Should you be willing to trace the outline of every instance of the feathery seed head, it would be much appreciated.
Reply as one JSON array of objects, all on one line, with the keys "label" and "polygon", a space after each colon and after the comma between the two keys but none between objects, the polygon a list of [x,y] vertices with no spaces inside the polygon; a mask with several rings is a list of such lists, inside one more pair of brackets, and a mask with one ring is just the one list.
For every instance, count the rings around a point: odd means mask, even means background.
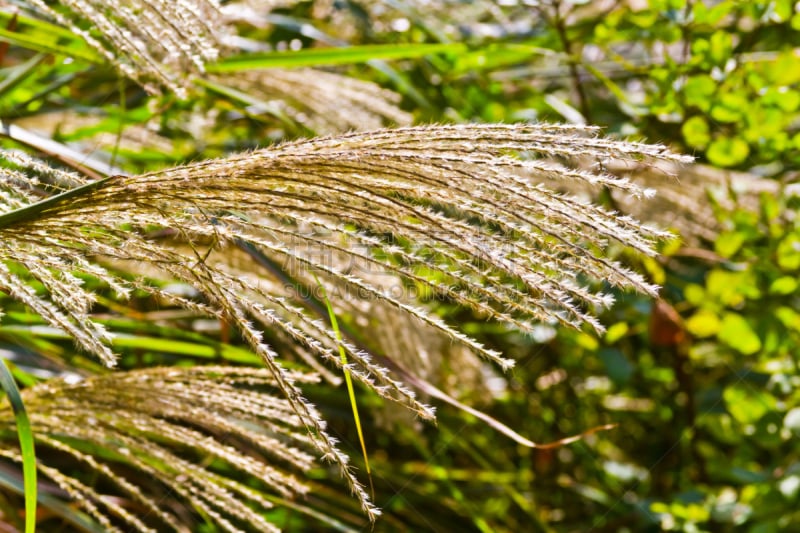
[{"label": "feathery seed head", "polygon": [[[151,93],[158,93],[163,86],[180,97],[185,98],[190,76],[204,72],[204,62],[215,61],[219,57],[226,28],[216,0],[129,0],[125,2],[89,0],[64,0],[60,2],[63,11],[51,6],[42,0],[30,0],[33,6],[83,38],[86,42],[126,76],[140,84]],[[92,29],[84,29],[84,24]]]},{"label": "feathery seed head", "polygon": [[[3,186],[27,206],[0,215],[0,286],[51,324],[68,332],[79,345],[110,365],[114,360],[106,331],[89,316],[94,296],[69,271],[91,275],[122,292],[140,289],[204,316],[219,317],[235,327],[265,365],[275,387],[283,394],[297,423],[307,427],[320,454],[333,458],[370,517],[377,514],[313,406],[305,400],[295,375],[284,368],[279,354],[263,340],[261,329],[277,330],[306,353],[341,368],[339,349],[345,350],[352,376],[388,399],[397,401],[429,419],[434,413],[382,365],[298,304],[314,306],[315,299],[295,292],[298,287],[313,287],[317,275],[327,287],[340,287],[445,336],[507,369],[514,364],[430,313],[402,289],[410,284],[473,309],[478,314],[533,334],[537,323],[603,328],[591,312],[610,303],[609,296],[587,287],[587,280],[600,278],[610,285],[655,294],[657,289],[638,274],[603,256],[606,242],[615,242],[652,256],[654,242],[665,234],[546,186],[554,182],[578,181],[643,197],[639,186],[606,173],[580,167],[586,158],[620,161],[684,161],[661,148],[600,138],[588,127],[520,124],[408,127],[303,140],[251,152],[132,177],[117,177],[77,188],[34,205],[17,178],[4,179]],[[168,293],[151,284],[123,279],[97,264],[96,260],[146,266],[149,272],[190,285],[203,302]],[[24,278],[7,267],[13,264],[44,285],[47,295],[36,294]],[[260,276],[242,268],[242,256],[259,266]],[[168,228],[163,237],[152,237],[148,228]]]},{"label": "feathery seed head", "polygon": [[[288,401],[269,394],[277,384],[267,369],[214,367],[158,368],[87,378],[73,385],[54,379],[24,391],[24,397],[34,431],[37,449],[55,450],[69,456],[104,480],[116,494],[135,503],[146,511],[135,516],[104,490],[102,494],[48,462],[52,455],[39,453],[39,471],[71,495],[76,503],[108,530],[159,531],[166,527],[180,532],[195,509],[215,517],[220,524],[242,523],[257,531],[278,531],[262,515],[274,502],[303,495],[309,488],[297,478],[318,460],[301,419],[295,416]],[[216,473],[202,464],[210,458],[227,464],[231,469],[257,477],[263,485],[255,489],[239,483],[233,476]],[[13,440],[0,444],[0,455],[17,462],[21,460]],[[260,451],[258,455],[242,455],[230,443],[243,439]],[[9,409],[0,411],[0,424],[13,436],[14,418]],[[316,382],[315,376],[287,371],[286,377],[298,383]],[[175,504],[164,507],[160,502],[159,491],[169,491]],[[87,454],[86,448],[105,451],[101,454]]]}]

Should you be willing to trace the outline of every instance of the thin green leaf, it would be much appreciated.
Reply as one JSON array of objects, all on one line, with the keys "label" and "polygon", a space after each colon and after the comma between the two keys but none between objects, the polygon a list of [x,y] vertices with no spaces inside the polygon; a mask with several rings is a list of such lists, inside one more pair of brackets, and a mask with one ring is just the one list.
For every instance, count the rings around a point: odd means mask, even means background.
[{"label": "thin green leaf", "polygon": [[47,56],[43,54],[37,54],[25,62],[13,68],[7,77],[0,82],[0,97],[2,97],[11,91],[26,79]]},{"label": "thin green leaf", "polygon": [[[255,355],[248,351],[235,346],[222,343],[214,343],[208,340],[201,342],[184,341],[153,336],[132,335],[115,333],[112,338],[111,345],[114,349],[132,349],[141,350],[206,359],[221,358],[231,362],[255,364],[259,361]],[[43,338],[66,340],[71,338],[68,334],[58,329],[40,325],[29,326],[17,325],[0,326],[0,333],[8,333],[32,335]],[[107,321],[97,321],[101,323],[110,323]],[[163,330],[157,332],[164,334]]]},{"label": "thin green leaf", "polygon": [[368,456],[364,439],[354,390],[350,373],[346,366],[347,362],[346,353],[342,343],[343,341],[336,316],[324,286],[319,280],[315,274],[314,278],[319,288],[327,309],[331,324],[338,342],[339,353],[343,367],[343,371],[348,391],[355,423],[364,459],[366,471],[374,499],[374,490]]},{"label": "thin green leaf", "polygon": [[551,50],[530,44],[522,43],[494,43],[459,55],[449,70],[448,75],[461,75],[478,71],[489,71],[517,64],[528,64],[534,56],[546,56],[551,57],[557,55]]},{"label": "thin green leaf", "polygon": [[83,42],[75,38],[67,44],[61,44],[57,41],[54,41],[52,35],[44,35],[23,33],[0,28],[0,41],[8,42],[11,44],[43,53],[50,53],[58,55],[67,56],[94,64],[102,64],[101,58],[90,49],[83,45]]},{"label": "thin green leaf", "polygon": [[216,345],[207,345],[161,338],[157,337],[151,337],[120,335],[114,335],[111,345],[117,349],[127,348],[132,349],[142,349],[156,352],[188,356],[198,358],[222,358],[229,361],[254,364],[258,361],[257,357],[248,351],[233,346],[220,343]]},{"label": "thin green leaf", "polygon": [[213,73],[233,72],[245,70],[271,68],[286,68],[363,63],[374,60],[408,59],[434,54],[462,54],[468,49],[464,43],[447,43],[440,44],[367,45],[337,48],[313,48],[296,51],[249,54],[231,57],[219,63],[206,65],[206,71]]},{"label": "thin green leaf", "polygon": [[96,190],[100,188],[116,176],[110,176],[69,190],[60,194],[54,195],[36,203],[0,215],[0,228],[4,228],[16,223],[35,220],[39,215],[54,206],[66,200],[72,199]]},{"label": "thin green leaf", "polygon": [[20,444],[23,466],[24,489],[25,499],[25,533],[34,533],[36,525],[37,490],[36,467],[36,460],[33,437],[29,419],[20,392],[4,358],[0,357],[0,384],[8,397],[14,412]]},{"label": "thin green leaf", "polygon": [[21,33],[33,33],[48,37],[51,39],[63,39],[74,44],[83,44],[83,40],[73,32],[68,29],[52,23],[40,19],[28,17],[16,12],[4,12],[0,11],[0,24],[10,22],[13,18],[16,22],[16,26],[15,31]]}]

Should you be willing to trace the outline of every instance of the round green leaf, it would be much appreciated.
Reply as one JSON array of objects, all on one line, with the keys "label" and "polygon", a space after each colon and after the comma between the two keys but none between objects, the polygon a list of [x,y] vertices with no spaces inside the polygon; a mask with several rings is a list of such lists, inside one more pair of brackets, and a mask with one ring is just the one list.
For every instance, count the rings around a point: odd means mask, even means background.
[{"label": "round green leaf", "polygon": [[775,310],[775,317],[788,329],[800,332],[800,314],[799,314],[788,306],[782,306]]},{"label": "round green leaf", "polygon": [[710,76],[705,75],[693,76],[688,80],[683,88],[684,101],[686,106],[694,106],[704,111],[708,111],[712,102],[712,95],[716,92],[717,84]]},{"label": "round green leaf", "polygon": [[786,295],[794,293],[797,290],[798,282],[796,278],[792,276],[782,276],[782,277],[775,279],[771,284],[768,291],[773,294]]},{"label": "round green leaf", "polygon": [[788,89],[784,87],[777,90],[779,95],[775,103],[784,111],[788,113],[796,111],[800,105],[800,93]]},{"label": "round green leaf", "polygon": [[626,335],[629,329],[628,323],[624,322],[618,322],[610,327],[606,332],[605,337],[605,341],[609,344],[613,344]]},{"label": "round green leaf", "polygon": [[733,42],[731,34],[723,30],[717,30],[711,37],[709,41],[709,56],[714,63],[718,65],[724,64],[731,55],[733,48]]},{"label": "round green leaf", "polygon": [[780,242],[777,251],[777,262],[780,268],[786,271],[793,271],[800,268],[800,238],[793,235],[789,235]]},{"label": "round green leaf", "polygon": [[697,284],[692,283],[687,285],[684,290],[684,296],[688,302],[696,306],[700,306],[706,302],[707,298],[705,289],[701,286]]},{"label": "round green leaf", "polygon": [[703,149],[707,146],[711,139],[709,127],[707,122],[703,116],[695,116],[688,119],[683,125],[681,129],[684,138],[689,146],[700,149]]},{"label": "round green leaf", "polygon": [[731,307],[736,307],[742,304],[745,299],[756,299],[762,296],[752,272],[747,271],[735,272],[731,272],[721,269],[715,269],[708,274],[706,282],[706,289],[708,296],[716,298],[719,302]]},{"label": "round green leaf", "polygon": [[738,165],[745,161],[748,156],[750,151],[749,146],[744,140],[737,138],[720,137],[712,141],[706,154],[710,162],[716,165],[724,167],[729,167]]},{"label": "round green leaf", "polygon": [[710,114],[712,118],[718,122],[729,123],[734,123],[739,121],[742,117],[742,110],[738,108],[721,104],[717,104],[712,107]]}]

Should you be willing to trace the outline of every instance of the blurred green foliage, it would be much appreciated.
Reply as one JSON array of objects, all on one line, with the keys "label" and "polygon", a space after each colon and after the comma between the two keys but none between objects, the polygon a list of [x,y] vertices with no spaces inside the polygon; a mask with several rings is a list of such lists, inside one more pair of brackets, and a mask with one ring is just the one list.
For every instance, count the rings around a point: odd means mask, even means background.
[{"label": "blurred green foliage", "polygon": [[[535,441],[546,442],[613,421],[618,427],[556,451],[523,450],[469,421],[460,422],[475,451],[451,449],[465,439],[432,435],[452,457],[430,452],[431,461],[449,467],[450,477],[430,489],[447,493],[453,483],[469,503],[452,504],[476,529],[514,531],[748,531],[761,533],[800,530],[800,332],[798,199],[791,194],[763,193],[751,207],[724,208],[710,200],[722,230],[716,239],[696,245],[671,246],[661,261],[644,265],[654,280],[664,285],[661,303],[620,293],[617,304],[605,317],[609,332],[600,340],[587,333],[559,330],[551,341],[535,342],[476,323],[470,330],[521,361],[499,399],[484,409]],[[468,54],[437,59],[419,70],[429,83],[424,94],[451,118],[478,120],[570,120],[577,116],[615,132],[663,142],[696,155],[699,161],[721,169],[748,170],[768,180],[795,181],[800,166],[800,6],[793,2],[694,2],[653,0],[594,10],[591,2],[540,6],[540,21],[522,38],[480,47]],[[547,54],[566,51],[577,67],[574,72]],[[474,470],[490,468],[494,475],[461,476],[462,462]],[[426,528],[446,532],[447,526],[433,522]],[[728,198],[736,204],[738,192],[730,189]],[[442,426],[454,423],[445,411]]]},{"label": "blurred green foliage", "polygon": [[[800,319],[798,291],[800,241],[796,196],[761,194],[756,208],[714,209],[722,231],[713,242],[700,242],[703,254],[690,254],[689,245],[668,250],[660,263],[645,265],[654,280],[664,284],[662,303],[624,295],[604,320],[611,327],[600,341],[586,334],[562,331],[550,343],[518,346],[524,362],[514,375],[520,387],[505,400],[515,406],[498,416],[507,421],[525,411],[530,421],[512,425],[546,440],[607,422],[620,424],[617,429],[564,449],[532,466],[536,475],[530,487],[540,514],[552,529],[568,531],[791,531],[800,529],[800,443],[797,429],[800,418]],[[800,160],[800,49],[800,7],[793,2],[691,2],[655,0],[581,19],[575,5],[573,25],[565,28],[571,52],[578,64],[578,78],[554,80],[525,100],[541,118],[553,118],[552,94],[591,120],[614,131],[660,141],[694,152],[700,161],[722,168],[748,169],[766,179],[795,180]],[[543,47],[556,41],[557,29],[536,38]],[[507,105],[506,119],[520,111]]]}]

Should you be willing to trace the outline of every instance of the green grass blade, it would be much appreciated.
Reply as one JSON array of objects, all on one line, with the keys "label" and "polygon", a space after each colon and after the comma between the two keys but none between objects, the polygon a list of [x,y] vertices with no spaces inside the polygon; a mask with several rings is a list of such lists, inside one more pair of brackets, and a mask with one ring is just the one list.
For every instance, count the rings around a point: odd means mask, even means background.
[{"label": "green grass blade", "polygon": [[[113,332],[110,346],[116,350],[134,350],[145,351],[176,356],[182,356],[200,359],[221,359],[237,363],[254,364],[259,362],[259,358],[247,350],[231,345],[212,341],[199,335],[185,335],[188,340],[171,339],[155,335],[151,336]],[[56,328],[44,325],[8,325],[0,327],[0,334],[14,334],[23,336],[57,340],[67,340],[72,339],[68,334]],[[177,330],[156,327],[152,331],[157,334],[167,335]],[[123,323],[120,321],[97,320],[100,324],[115,326]]]},{"label": "green grass blade", "polygon": [[[373,498],[374,498],[374,490],[368,456],[364,439],[353,385],[350,373],[344,365],[343,371],[350,399],[354,420],[364,459],[366,472],[369,480]],[[321,295],[326,305],[330,320],[332,329],[334,330],[336,338],[339,343],[338,347],[342,364],[347,365],[347,359],[345,350],[342,344],[342,337],[334,311],[324,287],[314,273],[314,278],[320,290]]]},{"label": "green grass blade", "polygon": [[47,56],[43,54],[37,54],[25,62],[13,68],[8,76],[0,82],[0,97],[4,97],[4,96],[26,80],[31,73],[45,60]]},{"label": "green grass blade", "polygon": [[552,57],[556,55],[551,50],[542,48],[533,44],[519,43],[494,43],[480,47],[458,56],[448,71],[449,76],[458,76],[473,72],[490,71],[513,65],[530,63],[531,59],[535,57]]},{"label": "green grass blade", "polygon": [[48,53],[67,56],[82,60],[89,63],[97,64],[101,63],[100,58],[96,54],[90,53],[90,49],[81,49],[71,46],[66,46],[31,35],[27,35],[2,29],[0,29],[0,40],[25,48],[42,53]]},{"label": "green grass blade", "polygon": [[212,359],[221,358],[232,362],[253,364],[259,360],[249,351],[221,343],[215,344],[204,344],[154,337],[115,334],[110,345],[116,349],[125,349],[146,350],[159,353],[191,357]]},{"label": "green grass blade", "polygon": [[25,533],[34,533],[36,525],[36,515],[37,497],[36,460],[33,437],[29,419],[20,392],[4,358],[0,357],[0,385],[7,394],[15,416],[22,457],[25,501]]},{"label": "green grass blade", "polygon": [[[281,14],[271,13],[266,18],[271,24],[297,33],[323,44],[335,47],[348,47],[348,42],[331,36],[309,24],[307,20]],[[422,93],[415,88],[407,78],[407,76],[394,69],[385,62],[377,59],[365,61],[370,67],[387,77],[395,86],[400,93],[409,97],[420,106],[427,109],[432,107]]]},{"label": "green grass blade", "polygon": [[4,228],[19,222],[29,222],[36,219],[40,214],[62,201],[88,193],[100,188],[107,182],[116,176],[110,176],[69,190],[60,194],[54,195],[44,200],[0,215],[0,229]]},{"label": "green grass blade", "polygon": [[79,43],[83,43],[82,39],[72,31],[68,29],[44,20],[25,16],[18,12],[4,11],[0,11],[0,25],[6,26],[12,19],[15,20],[16,26],[15,31],[19,33],[35,33],[44,36],[48,36],[52,39],[63,39],[69,42]]},{"label": "green grass blade", "polygon": [[258,53],[234,56],[218,63],[205,66],[208,72],[218,73],[271,68],[289,68],[364,63],[373,60],[386,60],[415,58],[433,54],[460,54],[466,52],[467,46],[462,43],[446,43],[440,44],[365,45],[346,47],[312,48],[295,51]]},{"label": "green grass blade", "polygon": [[6,23],[15,17],[17,26],[13,32],[5,28],[0,28],[0,41],[4,41],[21,47],[40,52],[72,57],[94,64],[101,64],[105,61],[77,35],[69,30],[42,20],[7,12],[0,12],[0,24]]}]

